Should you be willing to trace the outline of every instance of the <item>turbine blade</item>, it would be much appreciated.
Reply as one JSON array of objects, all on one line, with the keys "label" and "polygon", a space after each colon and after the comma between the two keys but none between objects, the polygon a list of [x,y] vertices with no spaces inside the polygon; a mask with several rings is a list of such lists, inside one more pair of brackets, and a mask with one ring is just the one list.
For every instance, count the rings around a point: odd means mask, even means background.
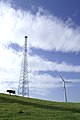
[{"label": "turbine blade", "polygon": [[65,82],[65,81],[61,75],[59,73],[59,75],[63,82]]},{"label": "turbine blade", "polygon": [[65,81],[65,83],[71,83],[73,82]]}]

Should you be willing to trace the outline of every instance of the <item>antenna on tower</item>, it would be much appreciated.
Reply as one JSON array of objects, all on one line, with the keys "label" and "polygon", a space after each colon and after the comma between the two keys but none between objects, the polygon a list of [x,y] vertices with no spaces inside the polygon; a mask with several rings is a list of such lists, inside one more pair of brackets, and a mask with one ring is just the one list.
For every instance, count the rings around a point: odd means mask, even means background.
[{"label": "antenna on tower", "polygon": [[28,73],[28,64],[27,51],[27,38],[29,37],[25,36],[25,42],[23,52],[23,57],[21,66],[21,70],[20,75],[18,89],[18,95],[26,96],[29,97],[29,86]]},{"label": "antenna on tower", "polygon": [[63,82],[64,86],[64,90],[65,102],[67,102],[67,96],[66,87],[66,83],[70,83],[72,82],[65,81],[61,75],[59,73],[59,75]]}]

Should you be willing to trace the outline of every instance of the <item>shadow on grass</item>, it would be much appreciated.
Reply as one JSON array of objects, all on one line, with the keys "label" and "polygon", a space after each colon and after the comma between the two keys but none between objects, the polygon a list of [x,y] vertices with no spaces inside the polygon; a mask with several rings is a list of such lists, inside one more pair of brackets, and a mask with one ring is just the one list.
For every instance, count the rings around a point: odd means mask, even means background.
[{"label": "shadow on grass", "polygon": [[41,104],[37,103],[32,102],[34,101],[30,102],[26,101],[27,102],[20,100],[14,99],[1,96],[0,95],[0,100],[5,103],[17,103],[23,105],[27,105],[39,108],[45,109],[56,110],[63,111],[67,111],[75,113],[80,113],[80,109],[74,108],[66,108],[62,106],[58,106],[52,105],[54,106]]}]

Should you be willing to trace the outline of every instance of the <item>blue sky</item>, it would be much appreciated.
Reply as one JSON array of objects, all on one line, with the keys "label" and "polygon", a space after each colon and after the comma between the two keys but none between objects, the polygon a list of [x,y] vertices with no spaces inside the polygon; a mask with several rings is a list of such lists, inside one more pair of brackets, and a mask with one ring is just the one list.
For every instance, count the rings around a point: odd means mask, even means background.
[{"label": "blue sky", "polygon": [[0,57],[1,55],[0,64],[0,82],[1,86],[0,91],[5,93],[6,89],[14,89],[17,91],[20,73],[22,56],[22,48],[24,44],[24,36],[27,35],[28,37],[28,57],[29,69],[32,73],[29,73],[30,89],[30,97],[40,98],[43,99],[55,101],[64,101],[64,92],[62,80],[60,78],[58,74],[61,74],[66,81],[70,81],[73,83],[69,84],[66,84],[67,93],[69,102],[80,102],[80,96],[79,92],[80,88],[80,5],[79,7],[80,1],[78,0],[45,0],[14,0],[10,0],[6,2],[6,0],[1,0],[3,1],[0,1],[0,33],[1,31],[0,40]]},{"label": "blue sky", "polygon": [[[44,9],[49,11],[50,13],[51,14],[52,14],[64,20],[68,20],[66,19],[71,18],[74,23],[78,25],[80,25],[80,15],[79,17],[80,12],[80,8],[79,4],[80,6],[80,1],[78,0],[73,0],[75,1],[71,0],[59,0],[61,1],[57,0],[49,0],[51,1],[47,0],[48,1],[44,0],[29,0],[25,1],[27,0],[20,1],[22,0],[16,1],[18,0],[13,0],[14,4],[16,4],[16,8],[21,8],[25,10],[27,9],[31,10],[36,13],[36,10],[40,7],[44,8]],[[34,6],[35,10],[32,9]]]}]

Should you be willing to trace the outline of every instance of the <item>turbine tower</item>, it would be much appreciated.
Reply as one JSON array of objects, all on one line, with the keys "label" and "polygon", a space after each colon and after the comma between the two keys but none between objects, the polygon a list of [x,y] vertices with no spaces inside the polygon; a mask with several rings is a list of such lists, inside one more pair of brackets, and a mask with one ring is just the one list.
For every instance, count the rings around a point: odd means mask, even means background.
[{"label": "turbine tower", "polygon": [[29,87],[28,74],[28,65],[27,52],[27,38],[29,37],[25,36],[25,42],[23,51],[23,55],[21,67],[20,75],[18,89],[18,95],[26,96],[29,97]]},{"label": "turbine tower", "polygon": [[63,82],[64,86],[64,90],[65,102],[67,102],[67,96],[66,87],[66,83],[72,83],[70,82],[65,81],[61,75],[59,73],[59,75]]}]

